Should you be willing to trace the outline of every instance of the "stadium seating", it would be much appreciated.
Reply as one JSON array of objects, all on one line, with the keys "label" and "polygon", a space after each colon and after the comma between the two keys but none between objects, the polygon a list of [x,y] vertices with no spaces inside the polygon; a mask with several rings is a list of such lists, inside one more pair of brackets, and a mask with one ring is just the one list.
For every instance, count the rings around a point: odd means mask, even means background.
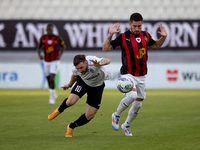
[{"label": "stadium seating", "polygon": [[65,20],[63,19],[74,20],[127,20],[130,14],[134,12],[140,12],[146,20],[167,19],[177,20],[178,19],[200,19],[200,0],[0,0],[1,3],[0,8],[0,19],[58,19]]}]

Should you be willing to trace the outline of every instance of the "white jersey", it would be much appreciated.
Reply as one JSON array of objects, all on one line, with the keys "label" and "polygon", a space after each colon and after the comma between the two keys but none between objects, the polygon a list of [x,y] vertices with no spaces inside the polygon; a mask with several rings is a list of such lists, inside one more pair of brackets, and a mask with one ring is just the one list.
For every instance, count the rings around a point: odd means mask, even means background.
[{"label": "white jersey", "polygon": [[[72,66],[72,71],[75,76],[80,76],[84,82],[88,85],[92,87],[96,87],[102,85],[105,79],[106,81],[109,77],[105,70],[106,69],[102,66],[88,66],[88,68],[85,74],[82,74],[76,70],[75,66]],[[104,58],[99,58],[95,56],[86,56],[86,60],[88,61],[88,64],[92,64],[94,63],[89,60],[97,60],[98,62],[102,60]]]}]

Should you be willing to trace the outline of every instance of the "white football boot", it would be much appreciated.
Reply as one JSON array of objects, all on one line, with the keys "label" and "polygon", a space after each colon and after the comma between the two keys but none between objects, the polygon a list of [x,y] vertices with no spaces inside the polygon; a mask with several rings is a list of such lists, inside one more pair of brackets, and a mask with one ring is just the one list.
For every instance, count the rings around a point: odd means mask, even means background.
[{"label": "white football boot", "polygon": [[113,113],[112,116],[112,126],[114,129],[114,130],[118,131],[119,130],[119,126],[120,116],[115,115],[115,113]]},{"label": "white football boot", "polygon": [[122,123],[121,127],[123,131],[124,131],[126,136],[132,136],[131,129],[130,131],[130,126],[126,126],[123,124]]}]

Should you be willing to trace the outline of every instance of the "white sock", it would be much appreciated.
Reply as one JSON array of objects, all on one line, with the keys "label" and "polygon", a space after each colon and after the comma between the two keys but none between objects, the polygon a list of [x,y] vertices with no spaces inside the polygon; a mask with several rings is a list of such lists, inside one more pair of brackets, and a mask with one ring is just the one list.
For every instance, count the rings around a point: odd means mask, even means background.
[{"label": "white sock", "polygon": [[49,89],[50,95],[50,96],[55,94],[55,89]]},{"label": "white sock", "polygon": [[137,92],[135,91],[130,91],[130,92],[126,94],[126,97],[122,99],[118,107],[116,113],[115,111],[115,115],[120,116],[123,111],[127,108],[128,108],[128,107],[137,97]]},{"label": "white sock", "polygon": [[131,108],[130,109],[128,113],[128,116],[124,124],[126,126],[130,126],[131,122],[136,118],[142,105],[142,101],[134,101]]}]

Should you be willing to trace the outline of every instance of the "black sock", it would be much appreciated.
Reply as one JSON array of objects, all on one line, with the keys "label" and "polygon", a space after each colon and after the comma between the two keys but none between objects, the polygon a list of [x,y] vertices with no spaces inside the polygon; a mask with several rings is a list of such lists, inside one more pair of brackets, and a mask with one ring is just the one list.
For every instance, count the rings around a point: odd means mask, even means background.
[{"label": "black sock", "polygon": [[68,98],[66,98],[63,102],[58,109],[58,110],[61,114],[67,107],[70,107],[66,105],[66,102]]},{"label": "black sock", "polygon": [[76,127],[81,126],[86,124],[91,120],[87,120],[87,117],[86,119],[85,114],[81,115],[74,123],[71,123],[69,127],[73,129]]}]

